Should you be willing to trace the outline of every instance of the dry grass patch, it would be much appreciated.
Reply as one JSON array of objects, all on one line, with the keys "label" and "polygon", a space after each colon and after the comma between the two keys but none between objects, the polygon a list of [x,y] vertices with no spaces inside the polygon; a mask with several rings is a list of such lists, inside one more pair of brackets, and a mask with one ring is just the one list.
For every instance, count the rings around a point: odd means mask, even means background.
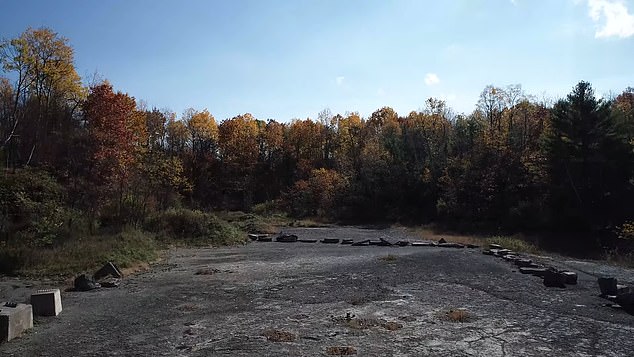
[{"label": "dry grass patch", "polygon": [[465,309],[451,309],[446,312],[445,313],[445,318],[449,321],[454,322],[458,322],[463,323],[471,321],[473,318],[471,314]]},{"label": "dry grass patch", "polygon": [[325,352],[329,355],[334,355],[338,356],[345,355],[356,355],[358,350],[354,347],[350,346],[334,346],[332,347],[328,347]]},{"label": "dry grass patch", "polygon": [[349,313],[344,317],[332,317],[333,321],[346,327],[353,329],[362,330],[371,328],[376,327],[381,327],[387,330],[391,331],[395,331],[403,328],[403,325],[397,322],[376,318],[371,317],[363,318],[356,317]]},{"label": "dry grass patch", "polygon": [[273,329],[269,329],[262,332],[260,335],[266,337],[268,341],[275,342],[292,342],[296,340],[297,336],[290,332],[281,330]]},{"label": "dry grass patch", "polygon": [[387,255],[379,258],[379,259],[386,262],[393,262],[397,260],[397,256],[395,255],[389,254]]}]

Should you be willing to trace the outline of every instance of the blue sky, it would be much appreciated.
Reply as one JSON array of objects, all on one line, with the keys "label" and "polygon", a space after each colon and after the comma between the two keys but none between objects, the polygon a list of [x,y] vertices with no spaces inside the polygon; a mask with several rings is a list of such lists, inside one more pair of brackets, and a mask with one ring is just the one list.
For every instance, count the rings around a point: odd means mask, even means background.
[{"label": "blue sky", "polygon": [[425,99],[432,97],[445,99],[456,112],[472,112],[482,89],[487,85],[521,84],[528,94],[556,98],[567,94],[579,80],[589,80],[599,95],[620,91],[634,84],[634,0],[458,0],[436,1],[410,0],[254,0],[214,1],[208,0],[166,1],[162,0],[56,1],[2,0],[0,15],[0,36],[5,39],[17,36],[28,27],[46,26],[68,38],[74,49],[78,73],[87,79],[97,72],[118,89],[145,101],[151,107],[168,108],[180,114],[185,108],[208,109],[219,121],[248,111],[261,119],[273,118],[282,121],[316,116],[325,107],[338,114],[356,110],[365,116],[383,106],[390,106],[403,115],[423,107]]}]

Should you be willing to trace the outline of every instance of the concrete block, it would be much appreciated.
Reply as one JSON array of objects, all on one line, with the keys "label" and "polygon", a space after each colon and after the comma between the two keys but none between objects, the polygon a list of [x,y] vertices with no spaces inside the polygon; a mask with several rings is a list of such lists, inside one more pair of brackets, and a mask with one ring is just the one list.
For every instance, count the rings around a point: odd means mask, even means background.
[{"label": "concrete block", "polygon": [[25,331],[33,327],[33,319],[32,306],[27,304],[18,304],[14,307],[5,306],[4,301],[0,305],[0,343],[9,341],[21,335]]},{"label": "concrete block", "polygon": [[617,279],[612,277],[599,277],[598,280],[599,288],[600,286],[601,295],[608,296],[616,296],[618,292],[617,285]]},{"label": "concrete block", "polygon": [[41,290],[31,295],[31,303],[33,310],[33,314],[37,316],[57,316],[62,310],[61,294],[59,289],[49,289],[47,290]]},{"label": "concrete block", "polygon": [[578,280],[578,277],[576,273],[574,272],[568,271],[564,271],[560,273],[563,274],[565,278],[565,284],[574,285],[576,285]]}]

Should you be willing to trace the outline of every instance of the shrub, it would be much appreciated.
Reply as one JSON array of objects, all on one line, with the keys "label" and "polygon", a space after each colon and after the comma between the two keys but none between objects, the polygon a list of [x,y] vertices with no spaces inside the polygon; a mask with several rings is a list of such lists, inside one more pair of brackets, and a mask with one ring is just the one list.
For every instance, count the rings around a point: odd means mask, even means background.
[{"label": "shrub", "polygon": [[67,223],[72,214],[63,204],[66,193],[62,187],[48,172],[38,169],[23,169],[13,172],[5,171],[0,177],[0,239],[7,241],[15,241],[32,246],[51,246],[57,238],[67,235],[69,229]]},{"label": "shrub", "polygon": [[193,243],[212,244],[229,244],[236,243],[244,239],[237,228],[211,214],[195,210],[184,209],[171,209],[151,215],[145,222],[145,228],[150,231],[158,233],[165,238],[169,238],[186,241]]}]

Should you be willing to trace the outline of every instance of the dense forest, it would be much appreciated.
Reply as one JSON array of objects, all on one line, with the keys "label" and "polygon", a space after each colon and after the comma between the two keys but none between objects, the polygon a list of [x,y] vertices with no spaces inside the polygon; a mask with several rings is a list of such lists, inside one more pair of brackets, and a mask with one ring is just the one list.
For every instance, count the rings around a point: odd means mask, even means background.
[{"label": "dense forest", "polygon": [[0,156],[3,167],[0,178],[0,247],[15,244],[51,247],[81,231],[87,235],[128,226],[142,226],[158,214],[171,209],[252,211],[283,211],[294,217],[314,217],[337,222],[371,222],[436,223],[464,230],[504,232],[531,231],[557,232],[582,244],[596,244],[599,238],[634,236],[634,88],[628,88],[610,98],[598,98],[588,82],[571,83],[571,93],[555,102],[540,102],[517,85],[484,87],[472,114],[456,114],[444,101],[432,98],[421,103],[422,109],[402,115],[385,106],[365,118],[356,113],[335,114],[326,109],[312,119],[297,119],[287,123],[243,114],[220,121],[204,108],[188,109],[180,116],[168,110],[151,108],[103,80],[83,83],[74,66],[74,51],[68,41],[50,29],[32,29],[1,43],[0,56],[4,77],[0,77]]}]

